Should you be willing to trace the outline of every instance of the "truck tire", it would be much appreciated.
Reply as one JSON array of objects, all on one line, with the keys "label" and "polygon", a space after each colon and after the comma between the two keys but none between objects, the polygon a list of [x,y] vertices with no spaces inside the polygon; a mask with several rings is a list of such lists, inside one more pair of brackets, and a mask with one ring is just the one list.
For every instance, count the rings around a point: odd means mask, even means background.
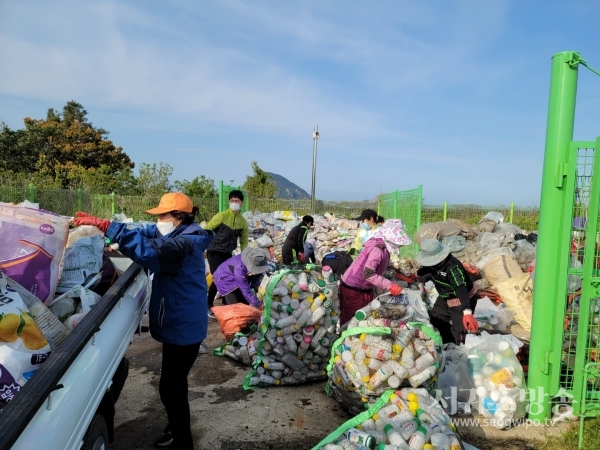
[{"label": "truck tire", "polygon": [[101,414],[95,414],[88,428],[83,441],[82,450],[108,450],[108,432],[106,422]]}]

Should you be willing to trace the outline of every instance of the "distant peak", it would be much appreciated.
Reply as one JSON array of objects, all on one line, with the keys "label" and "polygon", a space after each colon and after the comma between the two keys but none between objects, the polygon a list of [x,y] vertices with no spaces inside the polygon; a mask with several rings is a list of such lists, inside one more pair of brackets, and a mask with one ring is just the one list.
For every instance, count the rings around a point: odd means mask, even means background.
[{"label": "distant peak", "polygon": [[277,188],[276,198],[289,199],[310,199],[310,195],[304,190],[294,183],[290,181],[286,178],[280,175],[269,172],[267,172],[272,178],[274,183]]}]

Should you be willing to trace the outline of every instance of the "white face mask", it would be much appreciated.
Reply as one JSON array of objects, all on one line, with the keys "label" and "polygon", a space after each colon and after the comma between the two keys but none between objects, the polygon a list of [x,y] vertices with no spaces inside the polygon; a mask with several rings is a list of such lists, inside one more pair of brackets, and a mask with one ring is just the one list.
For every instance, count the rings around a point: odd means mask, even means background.
[{"label": "white face mask", "polygon": [[177,228],[174,224],[174,220],[170,222],[157,222],[156,226],[157,226],[158,231],[160,232],[162,236],[166,236],[172,232]]},{"label": "white face mask", "polygon": [[241,205],[240,203],[230,202],[229,205],[231,210],[235,212],[236,212],[240,211],[241,207]]}]

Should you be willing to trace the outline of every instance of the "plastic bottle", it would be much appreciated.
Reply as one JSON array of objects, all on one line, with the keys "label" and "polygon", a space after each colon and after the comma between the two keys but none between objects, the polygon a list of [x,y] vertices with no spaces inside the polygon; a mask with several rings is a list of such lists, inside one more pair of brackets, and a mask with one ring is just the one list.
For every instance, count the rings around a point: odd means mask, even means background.
[{"label": "plastic bottle", "polygon": [[272,290],[271,294],[274,296],[283,296],[288,294],[288,289],[284,286],[278,286]]},{"label": "plastic bottle", "polygon": [[368,362],[368,358],[366,358],[364,351],[360,351],[355,353],[354,357],[358,370],[360,374],[360,378],[363,383],[368,383],[370,379],[370,372],[365,360]]},{"label": "plastic bottle", "polygon": [[413,367],[408,371],[411,376],[420,372],[426,368],[434,363],[434,357],[430,353],[426,353],[426,354],[418,357],[414,362]]},{"label": "plastic bottle", "polygon": [[294,355],[290,353],[285,353],[281,358],[281,362],[282,362],[291,369],[295,372],[301,369],[305,366],[304,362],[299,359]]},{"label": "plastic bottle", "polygon": [[413,367],[414,363],[414,353],[412,344],[409,343],[404,349],[402,352],[401,363],[402,366],[409,370]]},{"label": "plastic bottle", "polygon": [[392,342],[386,339],[382,339],[380,336],[374,335],[368,335],[364,333],[359,336],[360,341],[366,344],[380,347],[385,349],[390,352],[392,351]]},{"label": "plastic bottle", "polygon": [[297,322],[296,318],[292,315],[291,315],[284,318],[279,319],[276,324],[276,327],[280,329],[296,324]]},{"label": "plastic bottle", "polygon": [[384,363],[384,361],[374,358],[365,358],[364,362],[370,370],[375,371],[379,370],[379,369]]},{"label": "plastic bottle", "polygon": [[305,337],[303,341],[303,342],[300,343],[298,347],[298,356],[304,356],[310,346],[311,339],[307,337]]},{"label": "plastic bottle", "polygon": [[379,409],[378,413],[376,414],[380,417],[387,418],[391,418],[395,416],[400,412],[396,405],[392,404],[388,404]]},{"label": "plastic bottle", "polygon": [[406,442],[401,435],[392,425],[389,424],[384,426],[384,431],[390,443],[391,444],[395,446],[398,446]]},{"label": "plastic bottle", "polygon": [[297,299],[292,299],[290,303],[290,306],[294,311],[298,309],[300,304],[300,301]]},{"label": "plastic bottle", "polygon": [[413,420],[407,421],[399,425],[396,429],[404,440],[406,442],[408,442],[410,438],[420,425],[418,419],[414,418]]},{"label": "plastic bottle", "polygon": [[424,355],[429,352],[425,344],[420,340],[418,339],[413,341],[413,346],[416,353],[422,355]]},{"label": "plastic bottle", "polygon": [[332,269],[328,266],[323,266],[322,269],[322,276],[323,280],[327,283],[331,283],[335,282],[335,280]]},{"label": "plastic bottle", "polygon": [[278,385],[280,384],[279,380],[278,380],[273,377],[269,375],[263,374],[261,374],[260,377],[260,381],[263,383],[271,385]]},{"label": "plastic bottle", "polygon": [[312,303],[310,307],[311,311],[315,312],[314,311],[321,306],[326,298],[323,294],[319,294],[314,298]]},{"label": "plastic bottle", "polygon": [[424,445],[427,441],[426,437],[427,433],[426,429],[420,426],[417,429],[411,437],[409,443],[409,450],[422,450]]},{"label": "plastic bottle", "polygon": [[392,361],[388,361],[395,375],[402,380],[408,376],[408,369],[407,369],[399,363],[397,361],[391,360]]},{"label": "plastic bottle", "polygon": [[496,385],[505,383],[510,381],[515,370],[511,367],[505,367],[493,373],[489,378],[490,381]]},{"label": "plastic bottle", "polygon": [[288,292],[292,290],[297,284],[298,286],[298,280],[294,274],[290,272],[288,272],[281,278],[279,282],[279,286],[285,286],[288,290]]},{"label": "plastic bottle", "polygon": [[322,306],[320,306],[314,310],[310,318],[307,323],[313,325],[317,323],[326,313],[326,309]]},{"label": "plastic bottle", "polygon": [[401,383],[401,378],[396,375],[391,375],[387,380],[388,386],[393,389],[395,389],[399,387]]},{"label": "plastic bottle", "polygon": [[306,273],[305,272],[301,272],[298,276],[298,282],[300,290],[305,291],[307,290],[308,282],[308,278]]},{"label": "plastic bottle", "polygon": [[409,383],[415,388],[418,387],[435,375],[439,367],[438,363],[428,367],[422,371],[408,378]]},{"label": "plastic bottle", "polygon": [[313,351],[314,353],[323,357],[327,356],[329,352],[330,351],[326,348],[320,345],[319,345],[313,349]]},{"label": "plastic bottle", "polygon": [[327,333],[327,329],[323,326],[322,326],[315,332],[311,342],[312,345],[316,345],[320,343],[321,343],[321,341]]},{"label": "plastic bottle", "polygon": [[385,381],[386,381],[393,372],[392,367],[385,363],[372,375],[369,381],[369,386],[373,389],[378,387]]},{"label": "plastic bottle", "polygon": [[292,334],[289,334],[285,336],[285,345],[288,350],[293,353],[297,353],[298,346]]},{"label": "plastic bottle", "polygon": [[279,330],[277,330],[277,335],[280,336],[284,336],[288,334],[292,334],[301,328],[296,324],[292,324]]},{"label": "plastic bottle", "polygon": [[354,317],[360,321],[365,320],[370,316],[372,311],[371,304],[369,304],[356,311]]},{"label": "plastic bottle", "polygon": [[375,358],[384,361],[391,359],[391,352],[381,347],[373,345],[368,345],[365,354],[370,358]]},{"label": "plastic bottle", "polygon": [[253,376],[248,379],[248,385],[251,386],[257,386],[259,385],[261,381],[260,376]]}]

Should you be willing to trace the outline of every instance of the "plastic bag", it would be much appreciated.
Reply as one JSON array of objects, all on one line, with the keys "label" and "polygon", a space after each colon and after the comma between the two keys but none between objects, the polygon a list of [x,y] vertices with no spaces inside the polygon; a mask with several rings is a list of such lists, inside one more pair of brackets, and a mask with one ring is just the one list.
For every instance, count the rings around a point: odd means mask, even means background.
[{"label": "plastic bag", "polygon": [[513,313],[505,307],[496,305],[487,297],[479,298],[473,315],[477,321],[480,330],[492,330],[504,333],[507,327],[511,324],[513,317]]},{"label": "plastic bag", "polygon": [[490,249],[479,255],[475,262],[476,267],[483,271],[486,264],[494,258],[498,256],[507,256],[514,257],[513,253],[511,249],[507,247],[501,247]]},{"label": "plastic bag", "polygon": [[11,401],[25,383],[48,357],[51,351],[49,344],[41,330],[18,293],[8,285],[7,278],[1,274],[0,279],[0,405]]},{"label": "plastic bag", "polygon": [[494,285],[494,289],[498,292],[506,306],[510,310],[514,313],[514,320],[526,331],[531,331],[533,296],[533,284],[529,273],[525,273],[521,275],[498,282]]},{"label": "plastic bag", "polygon": [[69,247],[65,249],[63,264],[63,268],[56,291],[60,293],[66,292],[73,287],[84,284],[92,277],[100,272],[103,264],[103,259],[104,237],[97,235],[79,238]]},{"label": "plastic bag", "polygon": [[501,255],[503,256],[497,256],[491,259],[484,267],[484,272],[488,281],[492,286],[501,281],[518,276],[523,272],[514,258],[511,256]]},{"label": "plastic bag", "polygon": [[480,222],[484,220],[484,219],[491,220],[495,221],[498,224],[503,223],[504,219],[504,217],[502,213],[493,211],[490,211],[484,216]]},{"label": "plastic bag", "polygon": [[2,244],[0,248],[0,269],[10,277],[45,303],[54,297],[60,274],[60,267],[68,235],[69,221],[62,217],[46,211],[13,206],[5,204],[0,204],[0,224],[2,232]]},{"label": "plastic bag", "polygon": [[294,221],[298,220],[297,212],[293,211],[274,211],[272,216],[276,219],[280,220],[289,221],[294,220]]},{"label": "plastic bag", "polygon": [[215,316],[219,324],[221,332],[225,337],[225,339],[230,340],[236,333],[240,332],[251,325],[259,322],[261,315],[261,310],[252,306],[241,303],[236,303],[236,304],[220,306],[214,306],[211,310]]},{"label": "plastic bag", "polygon": [[517,262],[523,271],[527,271],[531,263],[535,258],[536,254],[536,250],[535,246],[530,243],[526,240],[517,240],[513,249],[513,253]]},{"label": "plastic bag", "polygon": [[462,236],[450,236],[442,238],[442,244],[448,247],[451,253],[455,253],[460,252],[465,249],[466,243],[466,238]]},{"label": "plastic bag", "polygon": [[397,391],[388,390],[367,411],[363,411],[343,424],[312,448],[312,450],[336,450],[348,448],[400,448],[423,448],[427,443],[431,447],[442,449],[462,449],[463,445],[450,418],[442,406],[424,389],[405,388]]},{"label": "plastic bag", "polygon": [[439,221],[441,222],[426,223],[422,224],[416,232],[414,240],[415,240],[419,246],[425,239],[432,238],[440,240],[448,236],[456,236],[460,234],[461,230],[459,227],[449,222]]}]

